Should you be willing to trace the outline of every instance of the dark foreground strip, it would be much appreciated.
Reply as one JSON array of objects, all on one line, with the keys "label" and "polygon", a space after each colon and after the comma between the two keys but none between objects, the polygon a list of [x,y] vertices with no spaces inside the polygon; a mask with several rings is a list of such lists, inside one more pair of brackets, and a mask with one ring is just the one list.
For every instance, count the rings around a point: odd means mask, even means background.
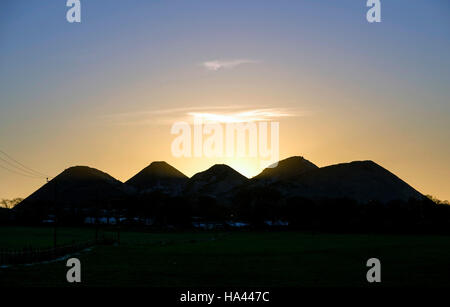
[{"label": "dark foreground strip", "polygon": [[[411,303],[417,304],[421,302],[430,304],[441,298],[447,298],[447,289],[422,289],[400,288],[390,289],[377,287],[361,288],[84,288],[77,286],[55,289],[54,288],[12,289],[4,292],[5,297],[10,296],[15,298],[15,304],[17,298],[33,301],[39,300],[45,302],[45,305],[64,306],[70,302],[70,306],[85,306],[87,301],[91,305],[98,302],[103,306],[114,305],[135,306],[139,305],[146,306],[196,305],[222,305],[231,306],[235,305],[260,306],[336,306],[340,305],[347,306],[382,306],[388,303],[405,305]],[[244,293],[255,293],[257,292],[266,292],[265,300],[238,300],[235,294],[233,299],[225,300],[224,293],[237,293],[242,298]],[[214,294],[215,298],[211,301],[207,300],[205,296],[195,296],[204,299],[200,301],[196,300],[182,301],[183,294]],[[20,296],[23,291],[27,293],[26,297]]]}]

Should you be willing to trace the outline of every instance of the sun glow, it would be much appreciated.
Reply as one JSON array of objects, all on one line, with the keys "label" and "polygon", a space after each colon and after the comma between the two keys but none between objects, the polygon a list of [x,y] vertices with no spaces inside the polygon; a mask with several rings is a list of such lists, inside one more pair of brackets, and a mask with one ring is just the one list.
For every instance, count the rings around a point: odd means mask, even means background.
[{"label": "sun glow", "polygon": [[259,174],[265,167],[265,165],[258,159],[245,159],[235,158],[233,159],[228,159],[227,161],[223,162],[228,165],[240,173],[248,178],[251,178]]}]

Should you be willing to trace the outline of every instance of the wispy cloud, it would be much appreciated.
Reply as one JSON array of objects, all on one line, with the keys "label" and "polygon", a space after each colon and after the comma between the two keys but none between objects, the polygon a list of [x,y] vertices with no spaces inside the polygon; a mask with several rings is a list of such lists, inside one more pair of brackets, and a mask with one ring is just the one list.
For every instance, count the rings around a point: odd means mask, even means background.
[{"label": "wispy cloud", "polygon": [[225,69],[231,69],[241,65],[258,63],[258,61],[247,59],[236,59],[234,60],[216,60],[203,62],[202,65],[204,68],[210,71],[217,71]]},{"label": "wispy cloud", "polygon": [[242,106],[231,105],[227,106],[212,106],[196,107],[174,108],[141,111],[141,112],[120,113],[107,115],[102,116],[104,122],[115,125],[137,125],[172,124],[180,121],[191,122],[195,119],[200,119],[204,122],[229,123],[236,123],[279,120],[285,117],[294,117],[305,116],[306,113],[302,112],[294,108],[260,108],[248,106]]},{"label": "wispy cloud", "polygon": [[178,120],[187,120],[189,113],[202,112],[225,112],[231,110],[242,110],[249,107],[248,106],[230,105],[223,105],[221,106],[197,106],[187,107],[171,108],[146,110],[131,112],[127,112],[108,114],[102,115],[101,118],[104,122],[115,125],[136,125],[159,124],[170,124]]},{"label": "wispy cloud", "polygon": [[220,123],[239,123],[248,122],[267,121],[271,121],[277,118],[295,116],[299,116],[294,112],[284,109],[264,108],[266,109],[254,109],[235,112],[224,113],[190,112],[186,114],[195,118],[200,118],[205,121],[215,122]]},{"label": "wispy cloud", "polygon": [[249,106],[229,105],[224,105],[222,106],[196,106],[188,107],[170,108],[160,109],[146,110],[131,112],[127,112],[108,114],[103,115],[102,118],[107,119],[123,119],[140,117],[145,116],[147,117],[152,116],[167,115],[167,116],[179,114],[186,114],[190,112],[212,110],[216,111],[219,110],[233,110],[244,109]]}]

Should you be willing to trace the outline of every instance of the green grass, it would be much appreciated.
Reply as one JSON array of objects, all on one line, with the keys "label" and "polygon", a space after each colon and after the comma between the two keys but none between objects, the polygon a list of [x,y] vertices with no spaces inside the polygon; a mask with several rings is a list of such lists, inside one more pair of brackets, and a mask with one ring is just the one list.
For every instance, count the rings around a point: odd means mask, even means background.
[{"label": "green grass", "polygon": [[[53,246],[54,238],[54,227],[0,227],[0,248],[19,249],[26,247],[44,248]],[[80,242],[95,239],[95,229],[81,228],[57,228],[57,244],[60,245],[70,244],[73,242]]]},{"label": "green grass", "polygon": [[[412,236],[336,234],[314,234],[289,232],[231,233],[148,233],[122,232],[120,246],[98,246],[78,256],[82,264],[82,282],[79,286],[230,286],[370,286],[366,280],[366,260],[373,257],[381,259],[382,271],[382,286],[450,286],[448,272],[450,272],[450,237],[440,236]],[[64,261],[54,263],[12,267],[0,270],[0,286],[75,286],[65,281],[66,268]],[[74,233],[83,234],[85,230],[74,230]]]}]

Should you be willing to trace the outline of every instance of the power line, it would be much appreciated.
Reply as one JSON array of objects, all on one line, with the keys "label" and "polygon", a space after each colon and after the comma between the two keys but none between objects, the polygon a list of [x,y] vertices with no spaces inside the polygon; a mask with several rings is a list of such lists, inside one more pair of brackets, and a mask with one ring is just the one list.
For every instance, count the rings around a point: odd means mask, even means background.
[{"label": "power line", "polygon": [[[9,167],[12,167],[13,169],[14,170],[22,172],[31,176],[38,176],[37,174],[34,173],[23,168],[20,168],[16,165],[5,159],[1,157],[0,156],[0,160],[3,161],[9,165]],[[43,177],[41,176],[39,176],[39,177]]]},{"label": "power line", "polygon": [[0,165],[0,168],[2,168],[16,174],[27,177],[35,179],[39,179],[42,180],[42,177],[32,176],[27,174],[21,173],[17,171],[10,169],[2,165]]},{"label": "power line", "polygon": [[26,170],[28,170],[29,173],[33,173],[37,176],[42,176],[46,178],[51,176],[49,176],[40,172],[34,170],[26,166],[15,159],[11,157],[11,156],[4,152],[5,151],[0,150],[0,154],[1,153],[7,157],[11,160],[19,165]]}]

